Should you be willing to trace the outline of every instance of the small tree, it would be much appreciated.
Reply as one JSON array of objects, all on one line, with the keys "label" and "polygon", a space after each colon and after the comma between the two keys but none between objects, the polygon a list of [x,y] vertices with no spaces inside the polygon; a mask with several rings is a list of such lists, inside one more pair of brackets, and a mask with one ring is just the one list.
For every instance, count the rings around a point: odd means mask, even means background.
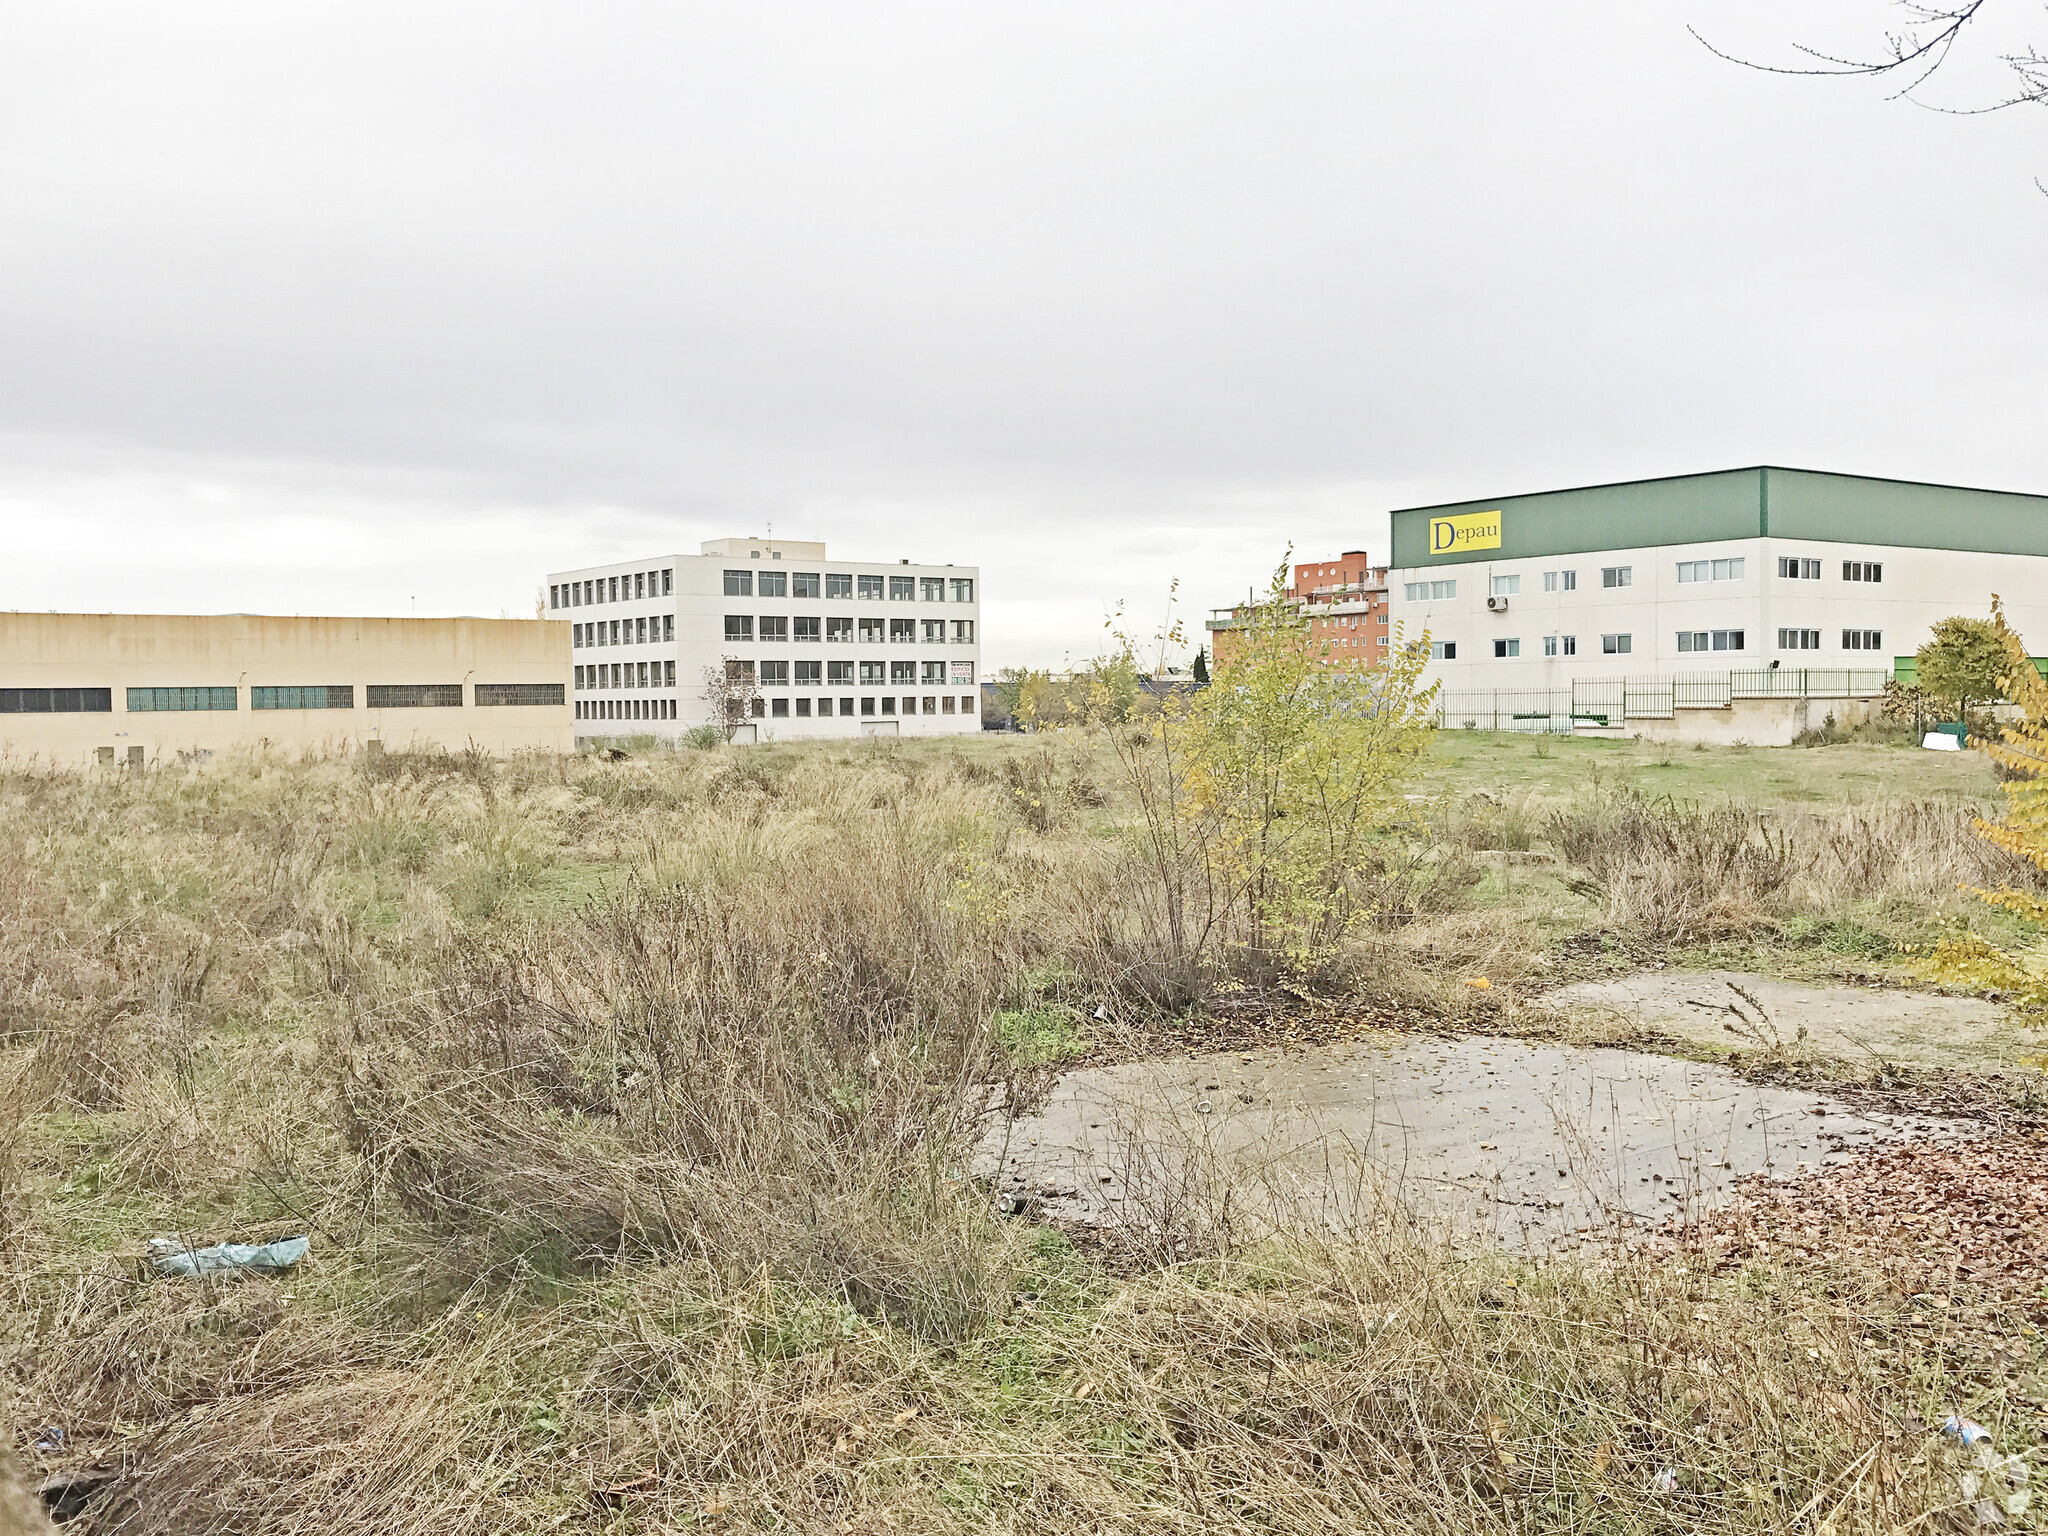
[{"label": "small tree", "polygon": [[1206,659],[1206,647],[1198,647],[1192,668],[1192,678],[1197,687],[1205,687],[1211,682]]},{"label": "small tree", "polygon": [[1956,708],[1957,719],[1967,719],[1968,705],[2001,697],[2001,677],[2009,667],[2003,620],[1992,621],[1953,615],[1934,624],[1931,639],[1916,652],[1917,684],[1933,697]]},{"label": "small tree", "polygon": [[[1994,597],[1990,628],[1998,644],[2002,663],[1996,681],[1998,691],[2021,707],[2022,719],[2000,731],[2000,740],[1978,743],[2001,769],[2008,810],[2001,822],[1976,821],[1978,834],[2040,870],[2048,871],[2048,690],[2019,637],[2006,623],[1999,600]],[[1999,949],[1980,934],[1963,932],[1942,940],[1919,969],[1931,979],[2006,993],[2019,1011],[2037,1017],[2048,1014],[2048,976],[2021,954]],[[2034,949],[2048,933],[2048,900],[2037,893],[2009,887],[1997,890],[1975,889],[1972,893],[1988,905],[2009,912],[2034,928]]]},{"label": "small tree", "polygon": [[[1132,909],[1164,954],[1151,985],[1171,1005],[1191,1003],[1219,967],[1265,978],[1309,972],[1374,911],[1369,873],[1378,865],[1377,841],[1407,813],[1403,791],[1433,730],[1434,688],[1420,685],[1428,647],[1396,643],[1379,665],[1332,667],[1307,643],[1308,619],[1287,593],[1284,561],[1263,600],[1242,609],[1233,645],[1207,688],[1162,699],[1156,709],[1106,729],[1141,818],[1132,833],[1152,888]],[[1098,670],[1094,701],[1106,722],[1116,718],[1108,667]],[[1159,634],[1162,651],[1180,643],[1177,624]],[[1123,656],[1134,647],[1118,632]]]},{"label": "small tree", "polygon": [[730,743],[740,727],[752,717],[760,697],[753,661],[727,657],[718,665],[706,666],[703,671],[703,691],[701,696],[707,707],[711,725],[722,732],[725,740]]}]

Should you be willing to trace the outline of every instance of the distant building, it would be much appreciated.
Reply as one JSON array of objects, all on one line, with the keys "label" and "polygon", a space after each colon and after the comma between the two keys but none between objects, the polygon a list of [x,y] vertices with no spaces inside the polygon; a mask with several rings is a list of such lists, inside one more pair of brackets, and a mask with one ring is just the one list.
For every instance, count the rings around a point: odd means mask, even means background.
[{"label": "distant building", "polygon": [[140,765],[259,744],[297,750],[400,749],[571,750],[568,626],[544,620],[0,613],[0,750],[53,763]]},{"label": "distant building", "polygon": [[824,544],[766,538],[729,538],[704,542],[699,556],[666,555],[554,573],[547,577],[549,612],[570,621],[575,730],[579,739],[645,733],[672,738],[713,720],[705,682],[706,669],[732,669],[752,679],[760,694],[739,731],[742,740],[962,734],[981,730],[979,572],[977,567],[830,560]]},{"label": "distant building", "polygon": [[[1387,566],[1372,566],[1366,551],[1349,551],[1333,559],[1296,563],[1285,595],[1306,616],[1305,643],[1325,664],[1372,664],[1379,660],[1388,638]],[[1212,610],[1206,626],[1210,635],[1213,660],[1224,662],[1243,623],[1243,606]]]},{"label": "distant building", "polygon": [[1425,678],[1441,685],[1445,721],[1538,730],[1597,729],[1777,742],[1830,713],[1846,724],[1905,667],[1942,617],[1988,614],[1993,593],[2002,595],[2011,624],[2037,649],[2048,634],[2048,497],[1779,468],[1755,467],[1394,510],[1391,616],[1411,640],[1427,634],[1432,652]]}]

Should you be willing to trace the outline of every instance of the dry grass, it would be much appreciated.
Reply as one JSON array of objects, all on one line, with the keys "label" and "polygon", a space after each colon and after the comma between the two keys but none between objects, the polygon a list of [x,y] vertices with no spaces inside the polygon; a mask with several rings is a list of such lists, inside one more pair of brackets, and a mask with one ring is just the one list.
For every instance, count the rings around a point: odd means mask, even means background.
[{"label": "dry grass", "polygon": [[1682,803],[1616,788],[1549,814],[1545,838],[1569,864],[1590,876],[1608,925],[1652,941],[1700,941],[1743,932],[1780,918],[1829,914],[1852,902],[1896,898],[1927,908],[1950,906],[1964,887],[2015,885],[2027,889],[2043,888],[2042,873],[1977,836],[1968,809],[1930,801],[1891,801],[1839,807],[1765,807],[1740,801]]},{"label": "dry grass", "polygon": [[[64,1466],[101,1462],[117,1476],[80,1525],[101,1532],[468,1532],[770,1527],[803,1531],[1837,1530],[1897,1529],[1954,1498],[1925,1442],[1893,1433],[1902,1403],[1930,1415],[1958,1386],[1938,1358],[1878,1356],[1859,1332],[1889,1301],[1852,1275],[1707,1274],[1647,1259],[1528,1265],[1456,1250],[1397,1221],[1360,1221],[1344,1241],[1231,1233],[1208,1181],[1178,1189],[1180,1236],[1104,1263],[1051,1232],[996,1217],[967,1169],[994,1103],[1028,1104],[1048,1069],[996,1021],[1138,1007],[1142,896],[1088,763],[1016,754],[1004,766],[869,750],[807,754],[683,753],[640,762],[388,758],[374,770],[254,758],[138,777],[0,776],[0,1332],[15,1445],[42,1424],[65,1429]],[[1461,970],[1512,968],[1527,931],[1453,902],[1436,862],[1390,851],[1384,879],[1435,892],[1332,964],[1331,986],[1387,986],[1389,956],[1466,997]],[[143,1279],[136,1261],[148,1236],[256,1240],[310,1231],[314,1257],[292,1277],[228,1285]]]}]

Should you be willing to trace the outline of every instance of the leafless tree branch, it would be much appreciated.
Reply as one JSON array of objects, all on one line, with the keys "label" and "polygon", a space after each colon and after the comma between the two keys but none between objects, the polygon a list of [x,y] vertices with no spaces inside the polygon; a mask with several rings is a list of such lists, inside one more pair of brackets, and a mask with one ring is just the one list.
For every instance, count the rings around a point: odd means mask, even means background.
[{"label": "leafless tree branch", "polygon": [[2048,105],[2048,56],[2030,44],[2024,52],[1998,55],[2018,79],[2018,88],[2001,100],[1973,107],[1949,107],[1930,104],[1914,94],[1946,64],[1966,29],[1978,18],[1990,0],[1958,0],[1932,5],[1919,0],[1899,0],[1899,8],[1907,14],[1906,26],[1886,34],[1883,52],[1869,58],[1844,57],[1796,44],[1794,50],[1812,62],[1803,66],[1774,65],[1736,55],[1712,44],[1696,27],[1687,27],[1696,40],[1719,58],[1758,71],[1785,75],[1898,79],[1904,81],[1891,99],[1905,98],[1927,109],[1957,115],[1979,115],[2023,104]]}]

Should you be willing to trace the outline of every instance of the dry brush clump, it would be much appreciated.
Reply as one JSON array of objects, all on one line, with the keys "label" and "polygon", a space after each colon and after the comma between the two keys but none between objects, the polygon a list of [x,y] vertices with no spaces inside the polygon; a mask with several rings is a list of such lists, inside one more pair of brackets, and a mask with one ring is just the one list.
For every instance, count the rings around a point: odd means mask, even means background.
[{"label": "dry brush clump", "polygon": [[1737,800],[1692,805],[1622,787],[1550,813],[1545,837],[1566,862],[1590,877],[1589,893],[1601,900],[1608,925],[1654,941],[1687,942],[1738,934],[1787,916],[1824,915],[1854,901],[1897,898],[1928,906],[1943,905],[1966,887],[2012,883],[2039,885],[2040,872],[1977,836],[1969,809],[1930,801],[1886,801],[1840,807],[1766,808]]}]

